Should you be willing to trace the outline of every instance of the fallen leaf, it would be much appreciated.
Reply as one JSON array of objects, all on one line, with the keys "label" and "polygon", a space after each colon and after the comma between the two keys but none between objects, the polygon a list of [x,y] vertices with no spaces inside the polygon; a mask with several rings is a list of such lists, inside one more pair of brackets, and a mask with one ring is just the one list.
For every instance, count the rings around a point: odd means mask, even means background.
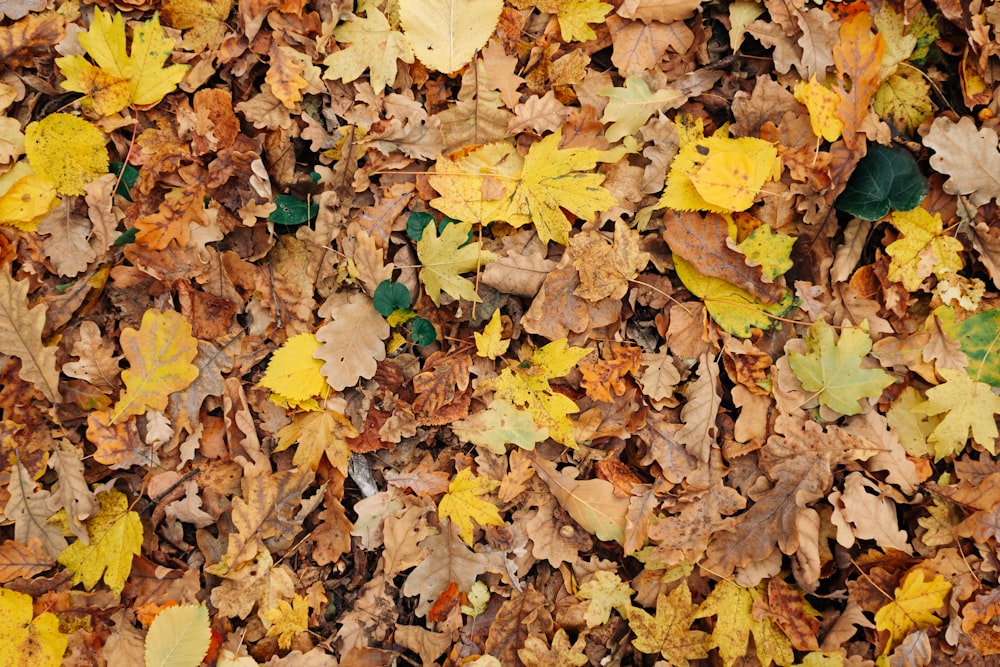
[{"label": "fallen leaf", "polygon": [[132,569],[133,557],[139,555],[143,538],[143,527],[138,513],[129,510],[128,498],[121,492],[113,489],[96,494],[100,509],[86,524],[89,537],[89,543],[79,539],[68,547],[59,555],[58,562],[67,568],[72,575],[74,584],[81,583],[90,591],[102,578],[109,588],[116,593],[120,593]]},{"label": "fallen leaf", "polygon": [[40,667],[57,667],[61,664],[68,645],[68,635],[60,632],[58,616],[46,610],[35,617],[32,607],[32,597],[26,594],[0,587],[0,662],[9,665],[36,665]]},{"label": "fallen leaf", "polygon": [[709,634],[703,631],[689,629],[699,610],[698,606],[692,603],[691,593],[685,581],[667,594],[662,593],[657,597],[655,617],[639,608],[629,606],[627,613],[629,625],[635,634],[632,643],[638,651],[649,654],[659,654],[671,664],[680,667],[688,667],[691,661],[707,657],[711,642]]},{"label": "fallen leaf", "polygon": [[401,0],[399,4],[399,18],[403,31],[416,57],[429,68],[447,74],[455,72],[471,62],[476,52],[484,46],[494,30],[503,5],[502,0]]},{"label": "fallen leaf", "polygon": [[503,521],[496,506],[479,496],[489,493],[501,484],[484,476],[474,477],[470,468],[465,468],[456,474],[450,483],[448,491],[438,503],[438,513],[441,519],[449,519],[458,527],[460,538],[471,547],[473,543],[474,521],[481,526],[504,526]]}]

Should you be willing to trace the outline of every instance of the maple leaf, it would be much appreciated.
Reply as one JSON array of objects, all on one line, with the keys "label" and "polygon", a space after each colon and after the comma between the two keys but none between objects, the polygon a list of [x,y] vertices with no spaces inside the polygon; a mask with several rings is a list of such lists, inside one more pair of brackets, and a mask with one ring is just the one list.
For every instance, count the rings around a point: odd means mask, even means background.
[{"label": "maple leaf", "polygon": [[630,606],[627,611],[629,626],[636,635],[632,642],[636,649],[646,654],[659,654],[671,664],[680,667],[688,667],[690,661],[707,657],[711,644],[710,636],[705,631],[689,629],[699,608],[691,602],[691,593],[685,580],[668,594],[661,593],[657,596],[655,617],[642,609]]},{"label": "maple leaf", "polygon": [[575,642],[571,645],[565,629],[559,628],[553,637],[550,648],[544,638],[536,634],[529,635],[524,642],[524,648],[518,649],[517,654],[526,667],[581,667],[589,663],[587,655],[583,652],[586,646],[587,632],[580,633]]},{"label": "maple leaf", "polygon": [[279,648],[286,650],[290,649],[294,637],[298,634],[308,631],[309,611],[310,605],[308,599],[296,593],[290,605],[286,600],[279,600],[277,606],[264,611],[263,619],[270,625],[267,630],[267,637],[277,636]]},{"label": "maple leaf", "polygon": [[886,656],[903,638],[913,630],[939,626],[942,620],[934,613],[945,605],[945,599],[953,586],[939,574],[929,581],[925,581],[925,572],[921,569],[914,569],[909,572],[894,592],[893,601],[880,608],[875,614],[875,625],[877,630],[888,632],[889,638],[882,655]]},{"label": "maple leaf", "polygon": [[654,114],[664,110],[681,106],[688,97],[669,88],[662,88],[653,93],[642,78],[633,76],[625,79],[623,88],[609,88],[599,91],[600,95],[608,97],[609,101],[600,121],[611,124],[605,131],[605,137],[612,142],[618,141],[627,136],[635,134],[649,119]]},{"label": "maple leaf", "polygon": [[877,398],[883,390],[895,381],[892,377],[879,368],[863,368],[861,362],[872,348],[872,341],[866,330],[861,328],[845,328],[837,341],[832,327],[821,320],[812,326],[806,338],[809,354],[789,353],[788,360],[793,372],[807,392],[815,392],[822,404],[844,415],[853,415],[861,412],[860,400],[864,398]]},{"label": "maple leaf", "polygon": [[439,502],[438,513],[441,520],[448,518],[458,526],[461,539],[471,547],[473,541],[474,521],[481,526],[491,525],[503,527],[504,523],[496,506],[479,497],[496,489],[501,483],[483,476],[473,477],[470,468],[466,468],[457,473],[449,485],[448,491]]},{"label": "maple leaf", "polygon": [[916,291],[925,278],[933,274],[939,277],[961,270],[964,264],[959,253],[965,249],[958,239],[943,234],[943,223],[939,213],[932,215],[923,207],[919,206],[909,211],[893,211],[892,223],[904,236],[886,247],[886,253],[890,256],[889,279],[901,282],[908,291]]},{"label": "maple leaf", "polygon": [[22,362],[18,374],[21,379],[31,383],[53,404],[60,402],[58,371],[56,367],[56,348],[43,345],[42,338],[47,308],[43,303],[30,308],[27,302],[28,280],[17,281],[12,278],[10,264],[6,262],[0,271],[0,352],[17,358]]},{"label": "maple leaf", "polygon": [[399,18],[404,34],[409,42],[415,56],[430,69],[449,74],[456,72],[470,62],[478,50],[484,46],[495,28],[503,6],[502,0],[399,0]]},{"label": "maple leaf", "polygon": [[322,63],[329,68],[322,78],[339,79],[347,83],[359,78],[366,70],[370,70],[370,82],[373,89],[380,92],[394,81],[397,71],[397,59],[407,63],[414,63],[414,54],[410,43],[403,34],[391,28],[384,14],[375,7],[367,6],[365,19],[354,16],[352,20],[338,25],[333,34],[338,44],[351,45],[331,54]]},{"label": "maple leaf", "polygon": [[492,388],[495,392],[494,400],[505,401],[530,413],[536,424],[547,429],[553,438],[569,447],[576,447],[576,442],[572,434],[572,424],[567,415],[579,412],[576,403],[568,397],[552,390],[548,380],[566,375],[578,361],[591,352],[592,348],[567,347],[565,339],[558,339],[533,352],[529,366],[509,366],[503,369],[498,377],[489,379],[479,383],[482,388]]},{"label": "maple leaf", "polygon": [[175,41],[165,37],[157,13],[151,20],[139,23],[134,27],[130,53],[126,51],[124,16],[95,9],[90,29],[77,35],[80,44],[96,63],[96,68],[81,55],[55,58],[56,63],[66,78],[62,85],[67,90],[84,93],[96,112],[105,116],[113,115],[130,105],[146,108],[157,105],[164,96],[173,91],[186,74],[189,66],[178,64],[164,67]]},{"label": "maple leaf", "polygon": [[502,338],[503,328],[500,309],[496,309],[486,325],[482,333],[474,332],[474,337],[478,356],[493,360],[507,352],[511,340]]},{"label": "maple leaf", "polygon": [[141,414],[149,407],[159,410],[166,409],[169,394],[186,389],[200,373],[191,362],[198,354],[197,341],[191,334],[191,325],[184,317],[175,311],[161,311],[150,309],[144,313],[139,331],[127,327],[121,332],[120,341],[124,356],[131,366],[120,375],[126,386],[112,412],[111,423],[130,416]]},{"label": "maple leaf", "polygon": [[60,667],[68,644],[68,636],[59,631],[59,618],[47,610],[34,617],[33,610],[32,597],[26,594],[0,587],[0,664],[9,665],[30,665],[38,667]]},{"label": "maple leaf", "polygon": [[314,404],[316,398],[324,398],[331,389],[321,371],[325,362],[313,356],[321,348],[321,343],[313,333],[302,333],[288,339],[279,349],[275,351],[259,384],[270,390],[276,395],[272,400],[281,403],[301,406]]},{"label": "maple leaf", "polygon": [[1000,396],[996,395],[990,385],[973,380],[964,370],[941,368],[937,372],[946,382],[927,390],[927,400],[910,408],[914,413],[928,416],[945,415],[927,438],[927,442],[934,447],[935,461],[950,455],[961,453],[970,436],[993,455],[998,434],[994,416],[1000,409]]},{"label": "maple leaf", "polygon": [[711,645],[718,648],[724,667],[731,667],[747,653],[749,637],[753,635],[756,653],[761,665],[769,666],[772,662],[782,667],[789,667],[795,659],[791,644],[774,620],[768,617],[758,620],[753,611],[755,601],[766,599],[766,582],[748,589],[724,579],[718,582],[699,607],[693,618],[718,617],[711,636]]},{"label": "maple leaf", "polygon": [[442,290],[454,298],[480,302],[473,283],[459,274],[476,270],[499,257],[493,253],[483,249],[480,242],[468,242],[472,224],[468,222],[447,224],[439,236],[434,223],[428,224],[417,244],[417,253],[422,265],[419,275],[428,296],[436,305],[440,305],[440,294]]},{"label": "maple leaf", "polygon": [[85,195],[85,186],[108,172],[109,160],[105,137],[97,127],[82,118],[64,113],[53,113],[37,122],[30,123],[25,130],[25,150],[29,163],[36,174],[51,181],[58,193],[68,195]]},{"label": "maple leaf", "polygon": [[330,410],[308,412],[294,416],[292,423],[280,429],[277,433],[278,441],[274,451],[279,453],[294,444],[298,444],[292,462],[297,466],[307,466],[316,472],[324,454],[332,466],[346,475],[351,452],[346,440],[358,436],[358,432],[347,418],[341,414]]},{"label": "maple leaf", "polygon": [[371,378],[377,370],[378,362],[385,358],[386,352],[384,341],[390,334],[390,326],[374,307],[370,298],[363,293],[352,293],[330,310],[328,317],[330,321],[319,328],[316,333],[316,338],[322,345],[312,353],[314,357],[325,362],[320,369],[321,374],[335,391],[340,391],[357,383],[360,378]]},{"label": "maple leaf", "polygon": [[506,142],[493,142],[469,151],[461,151],[449,156],[439,157],[434,166],[433,173],[427,180],[441,196],[430,201],[431,205],[449,217],[457,220],[485,225],[505,219],[510,199],[514,193],[525,161],[513,146]]},{"label": "maple leaf", "polygon": [[120,593],[132,569],[133,556],[140,554],[143,537],[143,527],[138,513],[129,510],[128,500],[124,493],[114,489],[96,494],[100,508],[96,515],[86,522],[89,539],[89,545],[80,539],[68,546],[58,557],[58,562],[66,567],[73,576],[73,584],[82,583],[88,591],[102,578],[113,592]]},{"label": "maple leaf", "polygon": [[631,597],[634,593],[633,589],[626,583],[622,581],[618,574],[604,570],[600,570],[595,573],[593,578],[581,585],[576,593],[577,597],[590,601],[584,616],[588,628],[602,626],[608,623],[612,609],[616,609],[626,617],[631,609]]},{"label": "maple leaf", "polygon": [[559,149],[562,133],[561,128],[531,146],[524,162],[521,179],[508,204],[506,221],[517,227],[533,222],[542,242],[553,241],[568,246],[571,225],[562,209],[588,221],[598,212],[618,205],[618,199],[601,185],[605,178],[602,174],[583,173],[594,168],[601,155],[599,151],[589,148]]},{"label": "maple leaf", "polygon": [[589,23],[603,24],[607,14],[615,8],[611,5],[597,0],[562,0],[556,3],[556,12],[562,40],[567,43],[574,41],[584,42],[594,40],[597,36],[593,29],[589,27]]}]

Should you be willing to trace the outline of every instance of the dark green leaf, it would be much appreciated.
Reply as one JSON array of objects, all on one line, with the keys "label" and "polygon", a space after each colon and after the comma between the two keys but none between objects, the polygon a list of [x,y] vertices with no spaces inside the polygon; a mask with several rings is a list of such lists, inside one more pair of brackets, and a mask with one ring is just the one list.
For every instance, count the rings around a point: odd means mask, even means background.
[{"label": "dark green leaf", "polygon": [[132,201],[131,192],[138,178],[139,172],[132,166],[119,162],[111,163],[111,171],[117,175],[121,175],[115,194],[124,197],[127,201]]},{"label": "dark green leaf", "polygon": [[869,145],[867,155],[860,161],[843,191],[835,203],[836,208],[856,217],[871,221],[879,220],[891,210],[906,211],[918,206],[928,191],[927,179],[922,175],[915,159],[907,150],[899,147],[890,147],[875,144]]},{"label": "dark green leaf", "polygon": [[405,310],[409,308],[411,304],[411,296],[406,286],[400,283],[394,283],[389,280],[384,280],[377,287],[373,295],[373,305],[378,312],[385,317],[387,317],[396,310]]},{"label": "dark green leaf", "polygon": [[415,242],[419,242],[422,238],[423,231],[428,224],[432,223],[434,219],[429,213],[423,212],[411,212],[408,217],[406,228],[407,235]]},{"label": "dark green leaf", "polygon": [[128,229],[115,239],[113,246],[123,246],[129,244],[134,243],[138,230],[138,228],[133,227]]},{"label": "dark green leaf", "polygon": [[320,206],[315,203],[308,204],[304,201],[290,195],[278,195],[274,202],[277,208],[269,215],[268,219],[275,224],[290,226],[304,224],[317,215]]},{"label": "dark green leaf", "polygon": [[410,327],[411,337],[414,343],[419,346],[425,346],[433,343],[436,339],[436,331],[432,323],[422,317],[416,317],[410,323]]}]

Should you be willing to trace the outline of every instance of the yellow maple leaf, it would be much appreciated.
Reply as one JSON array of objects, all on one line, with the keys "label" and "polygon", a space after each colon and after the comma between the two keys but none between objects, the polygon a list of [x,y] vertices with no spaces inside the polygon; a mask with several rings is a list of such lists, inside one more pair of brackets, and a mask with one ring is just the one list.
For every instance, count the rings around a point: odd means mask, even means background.
[{"label": "yellow maple leaf", "polygon": [[757,620],[753,611],[755,601],[767,601],[767,581],[762,582],[755,587],[747,589],[725,579],[718,582],[712,591],[699,607],[695,618],[703,618],[715,615],[717,619],[711,635],[711,645],[717,647],[724,667],[732,667],[747,654],[749,637],[752,633],[757,656],[761,665],[791,665],[795,657],[791,642],[772,618],[765,616]]},{"label": "yellow maple leaf", "polygon": [[276,394],[271,399],[277,403],[317,409],[315,398],[322,398],[329,394],[330,387],[321,372],[324,361],[313,356],[322,344],[313,333],[301,333],[287,340],[279,349],[275,351],[259,384]]},{"label": "yellow maple leaf", "polygon": [[484,46],[496,27],[503,5],[503,0],[399,0],[400,23],[416,57],[428,68],[447,74],[455,72],[469,63],[477,51]]},{"label": "yellow maple leaf", "polygon": [[474,332],[477,356],[493,359],[503,355],[508,350],[511,340],[502,338],[503,326],[500,317],[500,309],[494,311],[489,321],[484,328],[483,333]]},{"label": "yellow maple leaf", "polygon": [[501,483],[483,476],[473,478],[471,468],[466,468],[457,473],[449,485],[449,489],[439,502],[438,511],[440,519],[449,518],[458,528],[461,539],[470,547],[473,543],[474,521],[481,526],[491,525],[503,527],[504,523],[496,506],[480,497],[496,489]]},{"label": "yellow maple leaf", "polygon": [[138,513],[128,510],[128,499],[122,491],[112,490],[96,494],[100,508],[97,514],[85,522],[90,543],[79,540],[70,545],[59,555],[58,560],[73,576],[73,584],[82,583],[89,591],[101,578],[115,594],[120,593],[131,571],[133,556],[139,555],[143,537],[142,523]]},{"label": "yellow maple leaf", "polygon": [[308,412],[296,415],[292,422],[277,432],[278,443],[274,451],[279,452],[288,448],[293,444],[298,444],[292,462],[297,466],[307,466],[316,471],[325,452],[331,464],[345,475],[348,473],[348,462],[352,453],[346,442],[347,438],[357,437],[359,434],[350,421],[343,415],[333,411],[324,410]]},{"label": "yellow maple leaf", "polygon": [[537,425],[546,428],[553,439],[569,447],[575,448],[578,444],[572,434],[573,425],[567,415],[579,412],[576,403],[566,395],[553,390],[549,384],[550,379],[564,376],[585,356],[591,352],[593,348],[567,347],[567,339],[563,338],[549,343],[534,352],[529,363],[505,367],[497,377],[482,381],[481,387],[495,389],[494,400],[505,401],[518,408],[529,412]]},{"label": "yellow maple leaf", "polygon": [[920,569],[914,569],[906,575],[901,585],[895,589],[893,601],[879,609],[875,615],[876,630],[889,632],[890,637],[880,659],[885,658],[902,639],[913,630],[937,626],[942,620],[932,613],[944,606],[946,597],[953,586],[940,575],[929,581],[925,581],[925,572]]},{"label": "yellow maple leaf", "polygon": [[821,137],[832,143],[840,137],[843,129],[843,123],[836,114],[836,108],[840,101],[840,95],[818,82],[814,73],[809,81],[800,81],[794,85],[794,95],[796,99],[807,107],[813,132],[817,137]]},{"label": "yellow maple leaf", "polygon": [[576,597],[590,601],[584,617],[588,628],[602,626],[608,623],[612,609],[616,609],[625,616],[631,606],[631,597],[634,593],[633,589],[614,572],[604,570],[600,570],[594,573],[594,577],[580,586]]},{"label": "yellow maple leaf", "polygon": [[542,242],[553,240],[563,245],[568,245],[571,224],[562,209],[567,210],[579,218],[589,220],[598,212],[619,204],[617,198],[601,185],[605,177],[601,174],[585,173],[595,167],[601,154],[597,149],[585,148],[560,149],[561,133],[560,129],[531,146],[525,159],[520,181],[509,203],[505,220],[517,227],[533,222]]},{"label": "yellow maple leaf", "polygon": [[59,667],[68,644],[68,635],[59,632],[59,618],[53,613],[46,611],[33,618],[33,601],[30,595],[0,587],[0,665],[31,665],[35,667]]},{"label": "yellow maple leaf", "polygon": [[113,410],[111,423],[132,415],[142,414],[149,406],[160,411],[166,408],[169,395],[187,388],[199,376],[199,370],[191,362],[198,354],[197,340],[193,337],[190,323],[181,315],[174,311],[161,312],[150,308],[144,314],[139,330],[125,328],[120,335],[120,341],[124,355],[130,366],[121,375],[125,388]]},{"label": "yellow maple leaf", "polygon": [[264,620],[272,625],[267,630],[267,637],[278,636],[278,646],[283,650],[290,650],[292,640],[297,634],[308,631],[309,607],[309,601],[303,596],[295,594],[290,605],[286,600],[279,600],[277,606],[266,610]]},{"label": "yellow maple leaf", "polygon": [[659,205],[683,211],[702,210],[722,213],[746,210],[752,204],[765,182],[780,177],[781,161],[773,144],[754,137],[730,138],[725,135],[726,129],[722,128],[710,137],[702,137],[701,121],[689,126],[681,118],[676,123],[683,142],[671,165]]},{"label": "yellow maple leaf", "polygon": [[123,15],[107,13],[95,8],[94,17],[89,30],[78,34],[79,43],[95,62],[96,67],[81,55],[61,57],[54,60],[66,78],[62,85],[67,90],[84,93],[96,112],[105,116],[113,115],[130,105],[142,108],[154,106],[175,89],[188,70],[188,65],[175,64],[168,67],[163,66],[171,53],[175,41],[165,37],[157,13],[151,20],[138,23],[133,28],[131,50],[126,50],[125,25]]},{"label": "yellow maple leaf", "polygon": [[593,23],[598,24],[603,23],[606,16],[614,7],[599,0],[563,0],[558,3],[557,16],[562,40],[567,43],[574,41],[583,42],[594,40],[597,36],[594,30],[587,24]]},{"label": "yellow maple leaf", "polygon": [[350,45],[329,55],[322,63],[328,67],[322,78],[339,79],[347,83],[358,79],[366,70],[370,70],[370,84],[377,93],[382,92],[386,86],[391,85],[396,77],[398,59],[406,63],[414,63],[414,54],[409,42],[402,33],[392,28],[383,13],[376,8],[368,6],[365,19],[357,17],[338,26],[334,31],[334,38],[338,44]]},{"label": "yellow maple leaf", "polygon": [[25,149],[29,163],[34,171],[52,182],[57,192],[67,195],[85,195],[84,186],[108,172],[109,160],[105,137],[97,127],[82,118],[67,113],[53,113],[37,122],[30,123],[25,129]]},{"label": "yellow maple leaf", "polygon": [[927,439],[928,444],[933,445],[936,460],[962,452],[970,436],[990,453],[995,455],[995,443],[998,433],[994,415],[1000,412],[1000,396],[994,394],[991,385],[973,380],[963,369],[938,368],[937,372],[946,382],[926,390],[927,400],[914,406],[912,410],[915,414],[930,416],[945,414]]},{"label": "yellow maple leaf", "polygon": [[908,211],[893,211],[892,223],[904,236],[886,247],[886,252],[891,258],[888,276],[890,280],[901,282],[908,291],[915,291],[926,278],[933,274],[939,277],[962,270],[964,263],[959,253],[963,250],[963,244],[957,239],[943,234],[943,222],[939,213],[932,215],[925,209],[919,206]]},{"label": "yellow maple leaf", "polygon": [[655,617],[642,609],[630,606],[626,609],[629,626],[636,635],[632,642],[636,649],[647,654],[659,654],[671,664],[677,667],[688,667],[690,661],[707,657],[712,642],[709,634],[703,631],[689,629],[699,608],[691,602],[691,593],[685,581],[668,594],[660,593],[657,598]]},{"label": "yellow maple leaf", "polygon": [[19,161],[7,172],[0,175],[0,224],[8,225],[24,231],[34,231],[41,218],[59,203],[55,186],[50,180],[34,172],[27,161]]},{"label": "yellow maple leaf", "polygon": [[450,156],[438,158],[428,181],[441,196],[432,200],[429,204],[449,217],[458,220],[485,225],[505,219],[510,200],[518,184],[524,160],[512,144],[505,142],[494,142],[469,151],[458,151]]},{"label": "yellow maple leaf", "polygon": [[473,283],[459,274],[477,270],[485,264],[498,258],[494,253],[484,250],[479,242],[468,242],[472,224],[470,222],[447,224],[439,237],[435,223],[428,224],[423,231],[422,239],[416,243],[417,254],[422,266],[419,273],[420,280],[424,285],[427,295],[436,305],[440,305],[440,294],[442,290],[456,299],[463,299],[476,302],[480,300]]}]

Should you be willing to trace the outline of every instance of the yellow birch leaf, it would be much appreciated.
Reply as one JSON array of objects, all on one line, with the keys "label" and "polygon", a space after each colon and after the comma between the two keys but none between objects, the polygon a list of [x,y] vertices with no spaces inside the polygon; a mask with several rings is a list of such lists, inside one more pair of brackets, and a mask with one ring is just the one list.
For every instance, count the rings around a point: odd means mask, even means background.
[{"label": "yellow birch leaf", "polygon": [[990,453],[995,455],[995,443],[998,433],[994,415],[1000,412],[1000,396],[994,394],[991,385],[973,380],[966,371],[961,369],[939,368],[937,372],[946,382],[926,390],[927,400],[914,406],[912,410],[915,414],[928,416],[945,415],[926,439],[934,449],[936,461],[952,454],[956,455],[962,452],[970,436]]},{"label": "yellow birch leaf", "polygon": [[484,46],[496,27],[503,5],[503,0],[399,0],[399,16],[401,27],[413,50],[415,56],[428,68],[447,74],[455,72],[469,63],[477,51]]},{"label": "yellow birch leaf", "polygon": [[198,605],[187,604],[164,608],[153,619],[145,639],[144,654],[146,667],[183,667],[201,664],[208,652],[212,635],[207,606],[203,603]]},{"label": "yellow birch leaf", "polygon": [[57,192],[66,195],[85,195],[85,186],[108,172],[109,160],[105,137],[98,128],[91,123],[74,115],[54,112],[37,122],[30,123],[25,129],[25,149],[29,163],[35,172],[53,183]]},{"label": "yellow birch leaf", "polygon": [[8,225],[24,231],[34,231],[40,219],[59,203],[55,186],[50,180],[35,173],[26,161],[18,161],[10,171],[0,175],[0,224]]},{"label": "yellow birch leaf", "polygon": [[130,105],[146,108],[156,105],[180,83],[188,69],[187,65],[175,64],[168,67],[163,66],[173,50],[174,40],[166,38],[156,13],[151,20],[138,23],[133,28],[131,50],[126,51],[124,16],[96,10],[89,30],[78,34],[79,43],[98,66],[91,65],[82,55],[55,58],[56,63],[66,78],[62,85],[65,89],[86,94],[96,113],[107,116],[115,114]]},{"label": "yellow birch leaf", "polygon": [[458,528],[461,539],[470,547],[473,543],[474,521],[481,526],[488,525],[503,526],[504,522],[500,516],[498,508],[490,502],[479,497],[496,489],[501,483],[483,476],[473,478],[471,468],[465,468],[458,473],[449,485],[449,489],[439,502],[438,511],[440,519],[449,518]]},{"label": "yellow birch leaf", "polygon": [[384,14],[376,8],[368,6],[365,19],[356,17],[338,26],[333,32],[336,43],[350,45],[329,55],[322,63],[328,68],[323,78],[343,81],[348,83],[359,78],[366,69],[370,71],[370,85],[379,94],[396,79],[397,59],[407,63],[414,63],[414,54],[409,42],[401,32],[392,29]]},{"label": "yellow birch leaf", "polygon": [[932,215],[925,209],[919,206],[908,211],[893,211],[892,224],[904,235],[886,248],[886,252],[891,258],[888,275],[889,279],[901,283],[909,291],[916,291],[924,280],[933,274],[939,277],[962,270],[964,263],[959,253],[963,251],[963,245],[958,239],[943,234],[943,222],[939,213]]},{"label": "yellow birch leaf", "polygon": [[59,631],[59,619],[55,614],[46,611],[33,618],[33,601],[30,595],[0,587],[0,664],[13,666],[22,665],[30,665],[34,667],[60,667],[68,642],[67,636]]},{"label": "yellow birch leaf", "polygon": [[561,129],[531,146],[525,159],[520,181],[509,204],[506,221],[517,227],[533,222],[542,242],[553,240],[563,245],[568,244],[571,225],[563,209],[582,219],[589,220],[598,212],[618,205],[618,199],[602,185],[605,175],[585,172],[595,167],[602,152],[591,148],[560,149]]},{"label": "yellow birch leaf", "polygon": [[821,137],[832,143],[840,137],[843,129],[843,123],[836,114],[836,108],[841,99],[838,93],[824,86],[816,80],[814,73],[808,82],[802,81],[796,82],[793,93],[796,99],[807,107],[813,132],[817,137]]},{"label": "yellow birch leaf", "polygon": [[73,576],[73,584],[82,583],[89,591],[102,579],[115,594],[120,593],[131,571],[133,556],[139,555],[143,537],[142,523],[138,513],[128,509],[128,498],[120,490],[112,490],[96,494],[100,508],[97,514],[86,521],[89,544],[80,539],[70,545],[59,555],[58,560]]},{"label": "yellow birch leaf", "polygon": [[190,323],[181,315],[174,311],[161,312],[150,308],[144,313],[139,331],[127,327],[121,332],[120,341],[124,355],[131,366],[120,375],[126,387],[113,410],[111,422],[114,423],[123,418],[144,413],[149,406],[160,411],[166,409],[169,395],[187,388],[199,375],[199,369],[191,363],[198,353],[197,340],[193,337]]},{"label": "yellow birch leaf", "polygon": [[939,626],[942,621],[933,613],[944,606],[946,597],[951,589],[951,584],[940,575],[925,583],[925,572],[920,569],[914,569],[906,575],[901,585],[895,589],[893,601],[879,609],[875,615],[875,625],[877,630],[889,632],[890,636],[882,655],[887,656],[907,634],[913,630]]},{"label": "yellow birch leaf", "polygon": [[447,224],[439,237],[435,223],[430,223],[424,230],[421,240],[416,244],[417,254],[422,266],[418,274],[428,296],[439,307],[441,290],[455,298],[476,302],[480,300],[473,283],[459,274],[477,270],[484,265],[498,258],[494,253],[482,249],[480,242],[467,242],[472,224],[467,222]]},{"label": "yellow birch leaf", "polygon": [[324,361],[313,356],[322,344],[313,333],[301,333],[287,340],[279,349],[275,351],[259,384],[273,392],[279,402],[294,405],[300,405],[312,399],[325,397],[329,392],[329,386],[321,371]]},{"label": "yellow birch leaf", "polygon": [[477,351],[477,355],[491,360],[503,355],[508,350],[511,340],[502,338],[503,326],[500,317],[500,309],[494,311],[490,320],[484,328],[483,333],[474,332]]},{"label": "yellow birch leaf", "polygon": [[308,631],[309,609],[309,601],[303,596],[295,594],[290,605],[286,600],[279,600],[278,605],[267,610],[264,614],[264,620],[271,625],[266,632],[268,637],[277,636],[279,648],[286,650],[290,649],[293,638],[300,633]]}]

